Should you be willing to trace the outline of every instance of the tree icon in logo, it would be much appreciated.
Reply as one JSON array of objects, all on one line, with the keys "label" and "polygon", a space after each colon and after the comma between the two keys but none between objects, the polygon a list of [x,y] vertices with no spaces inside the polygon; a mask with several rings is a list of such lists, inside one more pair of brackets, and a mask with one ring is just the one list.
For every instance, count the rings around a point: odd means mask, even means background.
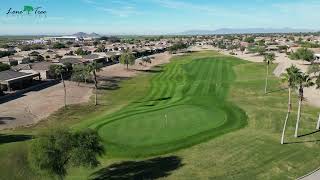
[{"label": "tree icon in logo", "polygon": [[29,15],[30,13],[30,12],[34,11],[34,8],[31,6],[27,6],[29,5],[25,6],[24,7],[23,11],[28,13]]}]

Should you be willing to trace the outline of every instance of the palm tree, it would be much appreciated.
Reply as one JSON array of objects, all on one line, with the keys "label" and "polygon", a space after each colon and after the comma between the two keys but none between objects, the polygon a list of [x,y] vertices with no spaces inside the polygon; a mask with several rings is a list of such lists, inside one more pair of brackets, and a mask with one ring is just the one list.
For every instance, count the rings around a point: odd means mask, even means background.
[{"label": "palm tree", "polygon": [[101,64],[96,62],[93,62],[89,64],[88,67],[88,71],[93,74],[93,78],[95,87],[95,106],[99,105],[98,104],[97,95],[98,84],[97,77],[97,72],[99,72],[100,71],[102,66]]},{"label": "palm tree", "polygon": [[[320,89],[320,75],[318,75],[318,76],[315,83],[317,89]],[[320,113],[319,116],[316,129],[319,130],[320,130]]]},{"label": "palm tree", "polygon": [[59,65],[58,64],[55,68],[54,73],[58,76],[60,76],[64,89],[64,105],[65,109],[67,105],[67,101],[66,99],[67,95],[65,82],[63,77],[63,73],[65,73],[65,68],[63,66]]},{"label": "palm tree", "polygon": [[123,64],[127,66],[127,70],[128,70],[128,66],[130,65],[134,65],[135,63],[135,59],[136,59],[134,55],[130,52],[125,52],[127,53],[123,53],[120,57],[120,64]]},{"label": "palm tree", "polygon": [[297,139],[298,135],[298,132],[299,124],[301,116],[301,110],[302,102],[304,98],[304,88],[307,87],[313,86],[315,84],[312,81],[312,80],[309,75],[302,73],[304,74],[300,74],[297,78],[297,84],[299,92],[298,99],[299,97],[298,111],[296,124],[295,135],[294,135]]},{"label": "palm tree", "polygon": [[265,95],[267,92],[268,81],[269,71],[269,65],[272,64],[275,59],[275,54],[273,53],[267,53],[269,54],[265,54],[264,59],[265,64],[266,62],[267,68],[265,86]]},{"label": "palm tree", "polygon": [[301,74],[302,73],[296,66],[292,65],[292,66],[286,69],[286,73],[282,75],[282,80],[287,83],[288,87],[288,109],[286,117],[283,128],[281,140],[281,144],[284,144],[284,139],[286,127],[288,120],[289,117],[291,112],[292,107],[291,98],[291,91],[296,88],[297,79]]},{"label": "palm tree", "polygon": [[316,80],[315,84],[317,89],[320,89],[320,75],[319,75]]}]

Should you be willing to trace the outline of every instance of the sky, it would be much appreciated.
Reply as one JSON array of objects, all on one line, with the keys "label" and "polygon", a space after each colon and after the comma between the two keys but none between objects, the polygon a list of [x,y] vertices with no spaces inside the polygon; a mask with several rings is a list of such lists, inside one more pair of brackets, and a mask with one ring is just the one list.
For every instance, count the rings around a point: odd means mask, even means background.
[{"label": "sky", "polygon": [[[320,8],[320,0],[0,0],[0,35],[24,35],[41,34],[45,35],[54,34],[72,34],[76,32],[85,32],[89,33],[94,32],[107,35],[118,34],[143,34],[147,35],[160,34],[177,33],[190,30],[212,30],[222,28],[298,28],[320,30],[320,13],[318,13]],[[22,11],[26,5],[35,8],[39,7],[38,11],[46,11],[46,14],[35,14],[35,11],[21,14],[12,14],[13,11]],[[11,13],[7,14],[10,8]]]}]

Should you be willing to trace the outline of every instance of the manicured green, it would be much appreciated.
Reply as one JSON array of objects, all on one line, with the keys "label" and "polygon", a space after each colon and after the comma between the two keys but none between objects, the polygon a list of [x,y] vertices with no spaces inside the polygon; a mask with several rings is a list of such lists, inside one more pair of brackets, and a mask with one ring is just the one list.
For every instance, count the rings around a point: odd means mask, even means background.
[{"label": "manicured green", "polygon": [[240,63],[239,61],[235,61],[231,58],[227,59],[220,57],[215,58],[190,56],[181,60],[175,60],[170,64],[162,68],[155,69],[154,71],[161,71],[152,78],[151,87],[147,93],[140,99],[133,102],[121,110],[108,116],[97,119],[95,123],[89,127],[96,128],[106,143],[111,154],[122,156],[144,156],[154,154],[159,154],[195,144],[212,137],[217,136],[238,128],[243,127],[246,123],[246,117],[244,112],[231,103],[226,101],[229,91],[229,87],[235,77],[232,67]]},{"label": "manicured green", "polygon": [[[153,71],[120,83],[120,88],[112,91],[100,91],[101,106],[95,107],[89,105],[73,106],[58,112],[47,120],[32,128],[4,132],[23,134],[36,134],[47,127],[59,125],[70,126],[75,130],[82,129],[87,127],[96,128],[103,139],[106,146],[107,155],[100,159],[103,164],[98,168],[93,170],[83,169],[71,169],[67,179],[79,180],[86,179],[95,172],[112,164],[130,160],[143,159],[148,155],[168,153],[162,156],[179,156],[182,160],[182,166],[169,173],[168,179],[293,179],[303,175],[317,168],[320,164],[319,149],[319,133],[309,134],[315,131],[318,109],[304,105],[299,133],[304,136],[297,139],[293,137],[297,106],[297,95],[293,96],[293,111],[290,117],[286,134],[286,140],[288,144],[280,145],[281,132],[287,109],[287,91],[280,83],[279,79],[270,75],[268,88],[269,93],[265,94],[263,89],[265,81],[265,65],[261,63],[252,63],[235,58],[221,55],[213,52],[199,52],[173,58],[170,64],[157,68]],[[0,170],[0,175],[6,179],[47,179],[36,175],[27,165],[26,154],[28,141],[21,142],[0,144],[0,162],[3,166]],[[271,71],[277,65],[271,65]],[[167,114],[167,123],[164,115]]]}]

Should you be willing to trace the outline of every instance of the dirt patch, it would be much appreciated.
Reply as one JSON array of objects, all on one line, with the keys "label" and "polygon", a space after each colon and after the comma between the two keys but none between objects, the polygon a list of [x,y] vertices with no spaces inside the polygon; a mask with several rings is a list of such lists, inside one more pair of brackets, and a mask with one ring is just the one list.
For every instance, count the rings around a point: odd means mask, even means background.
[{"label": "dirt patch", "polygon": [[[0,129],[5,129],[28,125],[36,123],[43,119],[47,117],[52,113],[64,106],[64,94],[63,87],[61,83],[52,86],[39,91],[33,91],[23,94],[23,96],[16,99],[11,100],[5,103],[1,104],[0,109]],[[80,103],[87,102],[92,94],[92,88],[89,86],[83,86],[85,85],[78,86],[77,83],[66,81],[67,93],[67,104],[76,104]]]},{"label": "dirt patch", "polygon": [[162,53],[150,56],[152,59],[151,63],[149,65],[149,63],[141,65],[140,63],[143,63],[139,60],[137,60],[133,66],[129,66],[129,69],[127,69],[125,65],[119,64],[117,64],[105,67],[98,73],[99,76],[108,77],[132,77],[136,75],[141,71],[149,70],[153,67],[158,65],[163,64],[169,63],[172,56],[172,55],[166,52],[167,53]]}]

